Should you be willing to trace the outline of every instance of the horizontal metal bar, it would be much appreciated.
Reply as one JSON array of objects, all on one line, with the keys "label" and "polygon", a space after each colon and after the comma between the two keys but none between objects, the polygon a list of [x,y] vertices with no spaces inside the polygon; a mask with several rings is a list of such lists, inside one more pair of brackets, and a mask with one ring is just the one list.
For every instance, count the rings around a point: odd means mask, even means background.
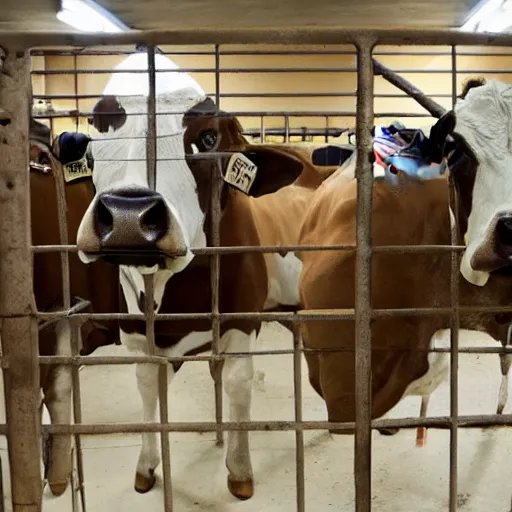
[{"label": "horizontal metal bar", "polygon": [[[277,356],[294,355],[294,349],[278,349],[274,350],[261,350],[245,352],[224,352],[216,354],[181,356],[151,356],[147,355],[133,356],[39,356],[40,365],[61,365],[84,366],[113,365],[128,365],[142,363],[167,364],[177,362],[190,362],[197,361],[201,362],[220,361],[230,358],[241,358],[249,356]],[[458,351],[461,354],[501,354],[512,353],[512,347],[499,345],[494,347],[460,347]],[[302,353],[354,353],[356,349],[347,347],[315,349],[305,347],[298,350]],[[450,353],[450,347],[437,347],[428,349],[428,353]],[[375,347],[371,349],[376,352],[383,351],[393,351],[391,347]],[[400,352],[417,351],[415,347],[400,348],[395,351]]]},{"label": "horizontal metal bar", "polygon": [[[266,253],[299,252],[326,251],[342,251],[355,250],[357,246],[353,245],[341,244],[343,245],[294,245],[272,246],[242,246],[194,248],[190,250],[196,255],[232,254],[245,253]],[[392,245],[390,246],[378,246],[372,247],[372,251],[376,253],[416,253],[425,254],[450,253],[454,251],[461,252],[465,250],[465,246],[437,245],[420,245],[400,246]],[[77,245],[37,245],[32,247],[33,253],[62,252],[78,252]]]},{"label": "horizontal metal bar", "polygon": [[[250,68],[222,68],[217,71],[221,74],[248,74],[295,73],[356,73],[358,68],[352,67],[274,67],[264,68],[252,67]],[[132,74],[146,74],[148,70],[132,69],[67,69],[33,70],[32,75],[65,75],[110,74],[128,73]],[[451,69],[431,69],[403,68],[394,70],[393,71],[398,74],[452,74]],[[169,69],[155,70],[156,73],[216,73],[215,68],[179,68],[175,69]],[[463,69],[457,71],[457,74],[512,74],[512,69]]]},{"label": "horizontal metal bar", "polygon": [[365,44],[370,40],[383,45],[431,45],[435,46],[450,45],[479,46],[512,46],[512,34],[504,33],[495,34],[463,32],[457,29],[442,30],[438,29],[409,29],[405,30],[393,29],[344,29],[335,27],[271,28],[237,28],[174,29],[141,31],[137,30],[113,34],[99,33],[24,31],[0,31],[0,39],[5,47],[19,47],[32,48],[38,46],[74,46],[143,44],[150,45],[176,45],[269,44],[297,44],[301,45],[314,44],[322,45],[337,44]]},{"label": "horizontal metal bar", "polygon": [[[352,432],[355,428],[355,422],[340,423],[324,421],[305,421],[301,422],[287,421],[251,421],[247,422],[223,422],[219,424],[212,422],[140,423],[91,424],[53,425],[42,425],[43,433],[52,434],[69,434],[92,435],[119,434],[157,432],[215,432],[219,429],[223,431],[275,431],[336,430],[340,432]],[[371,422],[372,429],[391,428],[403,428],[410,429],[420,427],[448,429],[451,423],[451,418],[444,416],[437,417],[417,418],[377,419]],[[496,415],[470,415],[458,417],[459,427],[466,428],[499,427],[512,426],[512,415],[508,414]],[[7,425],[0,425],[0,435],[4,435]]]},{"label": "horizontal metal bar", "polygon": [[[356,117],[356,111],[317,111],[247,111],[229,112],[234,117],[286,117],[290,118],[305,117]],[[87,118],[92,116],[94,112],[83,112],[73,111],[73,113],[67,112],[63,113],[33,114],[32,118],[39,119],[66,118],[72,117],[75,118]],[[382,112],[376,112],[374,115],[375,118],[399,117],[416,118],[431,117],[430,113]],[[127,116],[147,115],[147,112],[139,112],[131,113],[126,113]],[[171,115],[176,115],[176,112],[158,112],[156,116]],[[217,116],[211,116],[214,118]]]},{"label": "horizontal metal bar", "polygon": [[[355,319],[354,309],[339,309],[303,310],[295,312],[247,312],[225,313],[195,313],[155,314],[155,321],[201,320],[211,320],[217,318],[221,321],[249,319],[270,322],[277,321],[300,322],[324,320],[338,321]],[[34,315],[39,319],[74,318],[100,320],[136,320],[145,321],[145,316],[141,314],[119,313],[78,313],[70,315],[68,310],[50,312],[38,312]],[[426,307],[428,308],[372,309],[372,318],[431,316],[450,316],[453,310],[446,307]],[[512,312],[512,305],[507,306],[459,306],[460,315],[482,313],[488,314]]]},{"label": "horizontal metal bar", "polygon": [[[356,97],[356,92],[347,91],[345,92],[306,92],[300,93],[296,92],[284,93],[220,93],[220,98],[299,98],[342,97]],[[75,95],[59,94],[34,94],[32,99],[41,100],[80,100],[101,98],[102,94],[79,94]],[[373,98],[381,98],[412,99],[407,94],[389,93],[376,93]],[[427,94],[428,97],[435,98],[451,98],[452,94]],[[215,93],[206,93],[207,96],[215,97]]]},{"label": "horizontal metal bar", "polygon": [[[300,56],[356,56],[355,50],[323,50],[221,50],[221,56],[289,56],[295,55]],[[31,56],[95,56],[128,55],[136,53],[134,50],[91,50],[78,48],[76,49],[45,49],[41,50],[37,49],[31,51]],[[420,50],[407,52],[399,51],[377,51],[373,52],[373,56],[451,56],[451,51],[437,51],[433,50],[429,51]],[[215,50],[176,50],[170,51],[160,52],[164,55],[171,56],[181,55],[196,56],[215,56]],[[484,52],[458,51],[458,56],[475,57],[508,57],[512,56],[512,52]]]}]

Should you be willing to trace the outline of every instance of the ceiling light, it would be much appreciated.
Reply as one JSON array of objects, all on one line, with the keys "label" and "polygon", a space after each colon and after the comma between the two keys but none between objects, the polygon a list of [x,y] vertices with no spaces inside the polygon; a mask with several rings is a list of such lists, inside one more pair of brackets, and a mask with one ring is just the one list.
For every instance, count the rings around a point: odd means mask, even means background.
[{"label": "ceiling light", "polygon": [[481,0],[460,29],[461,31],[478,32],[488,32],[497,33],[506,30],[512,23],[512,6],[510,0]]},{"label": "ceiling light", "polygon": [[76,29],[85,32],[104,32],[109,33],[130,31],[130,28],[123,23],[108,11],[92,0],[61,0],[61,9],[57,14],[58,19]]}]

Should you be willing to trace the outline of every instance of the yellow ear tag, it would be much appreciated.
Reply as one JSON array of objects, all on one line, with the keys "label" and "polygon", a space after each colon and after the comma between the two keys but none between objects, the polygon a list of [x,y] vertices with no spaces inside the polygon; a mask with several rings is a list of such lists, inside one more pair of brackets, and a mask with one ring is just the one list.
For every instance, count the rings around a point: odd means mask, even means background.
[{"label": "yellow ear tag", "polygon": [[224,178],[226,182],[247,194],[249,193],[251,187],[255,180],[258,168],[251,160],[241,153],[235,153],[230,158]]},{"label": "yellow ear tag", "polygon": [[87,163],[85,155],[83,158],[77,161],[67,163],[63,165],[63,169],[65,181],[68,183],[77,179],[92,176],[92,170],[88,168]]}]

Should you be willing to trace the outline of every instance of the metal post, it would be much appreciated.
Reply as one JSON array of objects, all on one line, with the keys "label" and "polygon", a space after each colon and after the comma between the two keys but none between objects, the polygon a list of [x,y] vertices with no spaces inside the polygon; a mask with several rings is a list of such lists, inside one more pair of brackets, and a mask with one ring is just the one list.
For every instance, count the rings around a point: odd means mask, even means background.
[{"label": "metal post", "polygon": [[33,291],[30,218],[29,171],[28,139],[31,102],[30,69],[30,58],[28,52],[11,47],[6,50],[6,58],[0,73],[0,105],[4,106],[9,115],[0,127],[0,132],[3,143],[0,153],[0,216],[2,220],[0,242],[0,315],[2,322],[2,351],[8,366],[4,371],[5,401],[13,512],[40,512],[42,508],[42,478],[40,470],[40,388],[38,354],[38,329]]},{"label": "metal post", "polygon": [[[450,430],[450,454],[449,511],[454,512],[458,509],[457,500],[458,459],[457,455],[458,435],[458,362],[459,328],[460,317],[459,308],[459,252],[452,250],[451,257],[451,278],[450,285],[452,313],[451,318],[450,343],[450,417],[451,421]],[[456,47],[452,45],[452,108],[456,102],[457,92],[457,58]],[[454,199],[456,193],[452,177],[449,181],[451,204],[457,204]],[[451,237],[451,242],[452,246],[458,245],[458,239],[456,230],[452,228]]]},{"label": "metal post", "polygon": [[147,49],[148,67],[149,93],[147,103],[147,137],[146,141],[147,161],[147,171],[148,187],[154,191],[156,187],[157,144],[156,135],[157,130],[156,123],[156,83],[155,60],[155,47],[148,45]]},{"label": "metal post", "polygon": [[357,148],[357,196],[356,267],[355,338],[355,350],[356,402],[355,459],[354,463],[356,498],[356,512],[371,512],[371,505],[371,356],[371,262],[372,258],[371,241],[372,192],[373,178],[372,168],[373,154],[373,142],[371,132],[373,124],[373,74],[372,55],[373,43],[368,40],[363,40],[357,44],[357,114],[356,128]]},{"label": "metal post", "polygon": [[[301,326],[301,322],[293,322],[294,354],[293,366],[294,374],[294,393],[295,421],[297,424],[302,423],[303,418],[302,411],[302,351]],[[304,435],[303,431],[298,429],[296,432],[296,488],[297,512],[305,512],[305,480],[304,457]]]},{"label": "metal post", "polygon": [[[220,239],[219,228],[221,215],[220,204],[220,178],[216,173],[212,178],[212,202],[211,221],[212,235],[211,240],[213,248],[220,246]],[[214,381],[215,405],[215,416],[217,425],[221,426],[223,419],[222,371],[222,363],[216,361],[212,363],[212,374]],[[219,315],[219,292],[220,270],[220,258],[219,254],[215,254],[210,258],[211,272],[211,309],[213,315]],[[220,48],[217,44],[215,47],[215,70],[216,106],[220,109]],[[216,316],[212,316],[212,354],[217,355],[219,351],[220,337],[220,319]],[[219,428],[216,433],[216,446],[222,446],[224,442],[223,431]],[[220,169],[221,162],[219,158],[218,163]]]}]

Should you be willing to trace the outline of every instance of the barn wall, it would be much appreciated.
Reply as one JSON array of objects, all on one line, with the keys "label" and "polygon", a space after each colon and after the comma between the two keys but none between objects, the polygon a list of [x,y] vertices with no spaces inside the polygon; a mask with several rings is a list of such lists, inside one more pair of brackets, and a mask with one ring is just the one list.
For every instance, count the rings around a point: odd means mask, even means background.
[{"label": "barn wall", "polygon": [[[334,70],[311,73],[301,72],[292,73],[283,72],[221,73],[221,93],[309,93],[356,92],[356,74],[352,72],[338,72]],[[403,70],[401,74],[429,95],[442,94],[451,94],[451,75],[438,70],[449,70],[451,65],[451,55],[434,56],[414,55],[419,51],[450,52],[450,47],[402,47],[378,47],[377,51],[407,51],[409,55],[388,55],[378,56],[379,61],[393,70]],[[355,97],[310,97],[306,98],[222,98],[220,105],[225,111],[340,111],[355,112]],[[291,68],[296,67],[319,68],[355,68],[355,55],[221,55],[220,68]],[[79,74],[34,76],[34,90],[44,94],[91,94],[101,94],[110,74]],[[459,52],[493,52],[497,55],[459,56],[457,60],[459,93],[464,81],[475,73],[467,73],[476,69],[486,70],[486,76],[512,82],[512,75],[491,73],[492,70],[512,69],[512,56],[498,54],[507,50],[499,49],[460,47]],[[78,69],[111,69],[123,59],[122,55],[112,56],[56,56],[36,57],[34,64],[39,69],[55,70]],[[404,96],[400,98],[375,98],[375,113],[423,113],[422,108],[413,100]],[[215,69],[215,59],[213,55],[171,55],[172,59],[182,68]],[[96,99],[68,100],[52,100],[55,109],[76,110],[90,112]],[[78,128],[83,131],[90,131],[86,119],[67,118],[52,120],[54,133]],[[427,128],[433,122],[431,117],[412,118],[393,116],[377,119],[376,123],[386,123],[398,118],[408,126]],[[323,117],[290,117],[289,127],[325,127],[327,120]],[[208,93],[215,93],[215,76],[212,71],[189,73]],[[356,124],[353,116],[329,117],[329,127],[352,127]],[[375,82],[375,94],[394,94],[398,90],[378,76]],[[259,117],[241,117],[244,128],[260,128],[261,122]],[[264,127],[284,127],[284,117],[266,117]],[[257,48],[226,45],[221,50],[252,50]],[[212,47],[186,47],[187,51],[213,51]],[[450,107],[451,98],[433,98],[444,106]],[[166,51],[184,51],[179,47],[161,47]],[[322,50],[321,47],[308,46],[294,49]],[[283,50],[282,46],[272,45],[264,49]],[[327,50],[353,49],[348,46],[338,46]],[[432,70],[429,74],[423,70]]]}]

